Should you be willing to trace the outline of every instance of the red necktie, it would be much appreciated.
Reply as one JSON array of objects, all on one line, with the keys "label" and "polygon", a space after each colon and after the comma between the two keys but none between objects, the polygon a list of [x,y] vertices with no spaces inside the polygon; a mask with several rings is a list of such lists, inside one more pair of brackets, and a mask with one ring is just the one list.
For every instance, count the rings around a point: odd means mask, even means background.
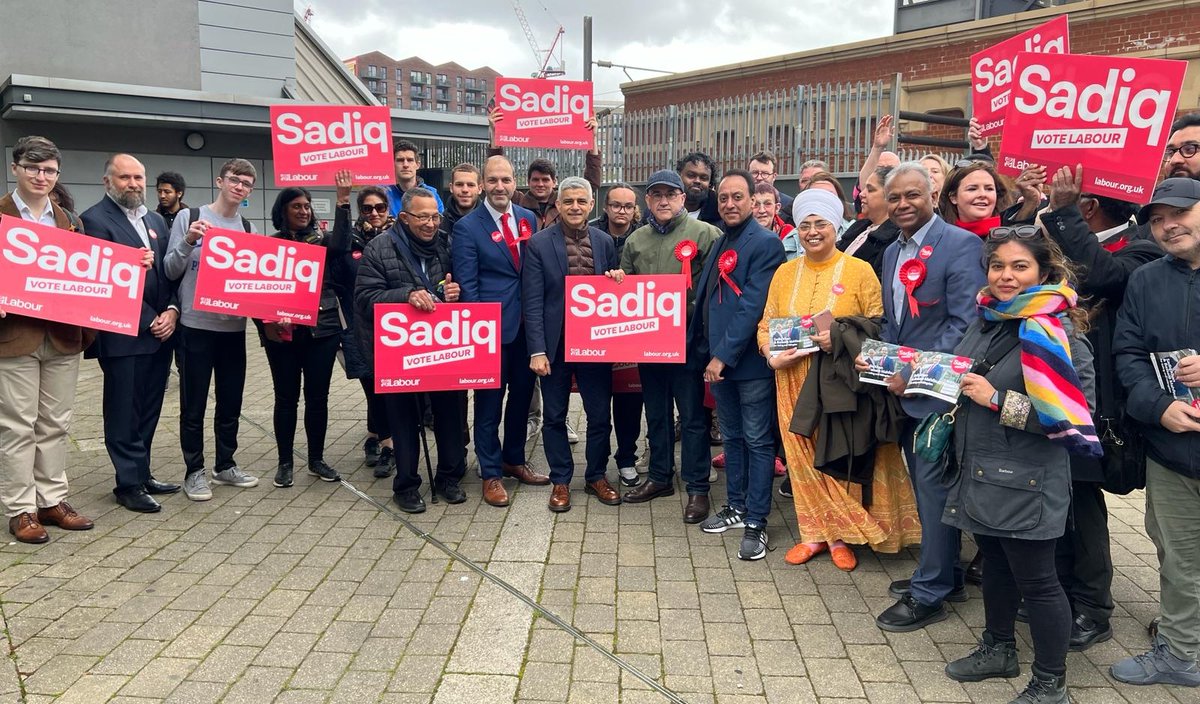
[{"label": "red necktie", "polygon": [[501,216],[501,224],[503,229],[503,233],[516,269],[520,271],[521,266],[519,250],[513,233],[508,221],[509,217],[509,213],[503,213]]}]

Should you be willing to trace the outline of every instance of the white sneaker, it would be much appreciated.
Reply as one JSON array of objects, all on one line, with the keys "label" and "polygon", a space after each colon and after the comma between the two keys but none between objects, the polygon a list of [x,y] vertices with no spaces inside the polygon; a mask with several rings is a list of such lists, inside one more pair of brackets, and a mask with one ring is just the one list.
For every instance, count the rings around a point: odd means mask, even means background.
[{"label": "white sneaker", "polygon": [[526,439],[527,443],[535,438],[539,433],[541,429],[541,420],[537,417],[530,417],[527,422],[527,437]]},{"label": "white sneaker", "polygon": [[627,487],[635,487],[639,485],[641,481],[639,477],[637,469],[633,467],[619,467],[618,470],[621,483]]},{"label": "white sneaker", "polygon": [[220,485],[227,485],[242,488],[249,488],[257,486],[259,482],[259,478],[244,473],[240,468],[235,465],[225,470],[213,473],[213,483]]},{"label": "white sneaker", "polygon": [[579,442],[579,436],[573,427],[569,420],[565,421],[566,429],[566,434],[569,444],[575,444]]},{"label": "white sneaker", "polygon": [[183,483],[183,489],[185,494],[190,500],[197,501],[204,501],[211,500],[213,495],[206,478],[206,473],[204,469],[187,475]]}]

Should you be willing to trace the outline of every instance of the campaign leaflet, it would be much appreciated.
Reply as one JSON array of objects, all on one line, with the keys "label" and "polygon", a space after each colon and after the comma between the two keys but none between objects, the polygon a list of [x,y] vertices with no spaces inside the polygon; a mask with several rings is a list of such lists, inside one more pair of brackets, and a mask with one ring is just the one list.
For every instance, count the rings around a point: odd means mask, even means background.
[{"label": "campaign leaflet", "polygon": [[308,326],[316,325],[327,250],[322,246],[234,230],[212,227],[196,245],[201,250],[193,306],[198,310]]},{"label": "campaign leaflet", "polygon": [[1158,178],[1187,67],[1186,61],[1113,56],[1030,53],[1018,53],[1010,103],[1005,123],[997,170],[1008,175],[1018,175],[1031,164],[1042,165],[1050,175],[1062,166],[1082,165],[1083,192],[1138,203],[1147,203]]},{"label": "campaign leaflet", "polygon": [[1175,399],[1184,402],[1196,409],[1200,409],[1200,388],[1187,386],[1175,380],[1175,369],[1183,358],[1196,355],[1196,351],[1192,349],[1183,349],[1171,352],[1151,353],[1151,359],[1161,388],[1168,393],[1173,395]]},{"label": "campaign leaflet", "polygon": [[684,363],[686,356],[686,278],[680,275],[627,275],[620,284],[604,276],[566,276],[566,302],[564,338],[564,361],[571,362],[651,363]]},{"label": "campaign leaflet", "polygon": [[1062,15],[989,47],[970,56],[971,74],[972,115],[980,122],[982,135],[987,136],[1000,133],[1003,128],[1011,97],[1011,86],[1016,68],[1016,57],[1019,52],[1070,54],[1068,16]]},{"label": "campaign leaflet", "polygon": [[956,402],[961,392],[961,383],[964,376],[972,369],[973,359],[952,354],[932,351],[922,351],[917,353],[908,382],[905,389],[905,394],[925,395],[952,403]]},{"label": "campaign leaflet", "polygon": [[798,350],[807,354],[817,351],[817,346],[810,336],[816,332],[811,316],[788,316],[768,319],[769,341],[769,351],[773,357],[788,350]]},{"label": "campaign leaflet", "polygon": [[860,382],[887,386],[890,378],[897,373],[908,369],[917,353],[915,349],[876,340],[869,339],[864,341],[861,350],[861,355],[870,367],[869,371],[861,372],[859,378]]},{"label": "campaign leaflet", "polygon": [[501,303],[439,303],[433,311],[422,311],[407,303],[386,304],[376,303],[373,309],[375,321],[375,391],[381,393],[441,391],[469,389],[492,389],[500,387]]},{"label": "campaign leaflet", "polygon": [[973,367],[973,359],[948,353],[918,350],[875,340],[865,340],[860,353],[871,369],[860,373],[859,382],[887,386],[889,378],[898,373],[908,373],[908,380],[904,393],[929,396],[953,403],[960,395],[962,379]]},{"label": "campaign leaflet", "polygon": [[143,250],[11,216],[0,216],[0,309],[6,313],[80,326],[96,330],[138,336],[145,276],[142,264]]},{"label": "campaign leaflet", "polygon": [[355,106],[287,104],[273,104],[270,108],[272,151],[276,186],[334,186],[336,172],[344,169],[351,170],[354,185],[382,185],[394,183],[395,175],[392,148],[390,110],[385,106]]},{"label": "campaign leaflet", "polygon": [[495,124],[495,142],[497,146],[556,148],[578,150],[593,149],[595,137],[585,124],[593,115],[593,87],[591,82],[544,79],[498,78],[496,82],[495,105],[503,114],[503,119]]}]

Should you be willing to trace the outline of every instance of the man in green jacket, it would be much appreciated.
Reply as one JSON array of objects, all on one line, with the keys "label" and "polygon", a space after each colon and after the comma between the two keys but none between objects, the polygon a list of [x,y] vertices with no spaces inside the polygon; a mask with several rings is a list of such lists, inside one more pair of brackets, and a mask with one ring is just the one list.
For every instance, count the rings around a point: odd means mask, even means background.
[{"label": "man in green jacket", "polygon": [[[711,456],[705,424],[703,371],[708,360],[689,343],[685,361],[672,364],[639,364],[651,454],[648,482],[624,495],[625,502],[636,503],[674,494],[673,471],[672,403],[678,406],[681,425],[681,473],[689,497],[683,515],[685,523],[698,523],[709,515],[709,467]],[[686,314],[689,322],[694,309],[696,284],[712,246],[721,233],[716,227],[689,217],[684,205],[685,191],[679,175],[675,171],[661,170],[652,175],[647,185],[646,198],[649,215],[648,222],[629,236],[622,251],[621,268],[629,275],[683,274],[685,259],[690,259],[691,286],[687,291]],[[684,242],[691,242],[693,247],[683,247],[691,257],[677,251]]]}]

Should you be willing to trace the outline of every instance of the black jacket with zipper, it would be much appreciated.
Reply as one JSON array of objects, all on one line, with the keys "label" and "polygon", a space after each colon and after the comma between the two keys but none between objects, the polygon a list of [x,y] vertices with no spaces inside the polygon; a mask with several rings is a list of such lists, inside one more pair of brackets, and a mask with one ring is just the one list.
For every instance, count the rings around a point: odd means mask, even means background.
[{"label": "black jacket with zipper", "polygon": [[1160,418],[1175,398],[1160,386],[1150,356],[1151,352],[1168,352],[1188,348],[1200,350],[1200,270],[1193,269],[1185,262],[1172,256],[1168,256],[1141,267],[1129,277],[1123,305],[1118,313],[1113,344],[1117,372],[1128,393],[1127,412],[1144,426],[1148,456],[1164,467],[1193,479],[1200,479],[1200,432],[1174,433],[1161,426]]}]

